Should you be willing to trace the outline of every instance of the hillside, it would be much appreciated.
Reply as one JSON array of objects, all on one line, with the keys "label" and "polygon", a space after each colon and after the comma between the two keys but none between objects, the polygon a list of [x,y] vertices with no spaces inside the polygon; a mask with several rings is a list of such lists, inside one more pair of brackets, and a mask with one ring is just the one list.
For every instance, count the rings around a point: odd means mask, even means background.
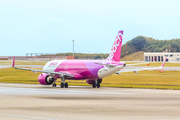
[{"label": "hillside", "polygon": [[125,44],[122,47],[122,52],[121,57],[123,57],[127,55],[129,55],[135,52],[141,51],[148,52],[161,52],[166,51],[166,49],[170,50],[172,52],[180,52],[180,39],[164,40],[156,40],[152,38],[141,36],[139,36],[129,41]]},{"label": "hillside", "polygon": [[143,59],[144,52],[142,51],[138,51],[140,52],[137,52],[127,55],[122,58],[121,57],[121,61],[142,61]]}]

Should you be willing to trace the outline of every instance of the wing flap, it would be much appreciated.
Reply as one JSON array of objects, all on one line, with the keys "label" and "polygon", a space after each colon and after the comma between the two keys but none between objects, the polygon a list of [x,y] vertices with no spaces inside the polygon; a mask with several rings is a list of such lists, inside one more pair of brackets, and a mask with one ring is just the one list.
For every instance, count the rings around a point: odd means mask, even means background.
[{"label": "wing flap", "polygon": [[54,74],[63,75],[71,77],[74,77],[74,75],[66,73],[58,72],[51,71],[43,70],[29,69],[24,68],[20,68],[14,67],[15,69],[24,70],[31,71],[35,73],[38,72],[49,74]]}]

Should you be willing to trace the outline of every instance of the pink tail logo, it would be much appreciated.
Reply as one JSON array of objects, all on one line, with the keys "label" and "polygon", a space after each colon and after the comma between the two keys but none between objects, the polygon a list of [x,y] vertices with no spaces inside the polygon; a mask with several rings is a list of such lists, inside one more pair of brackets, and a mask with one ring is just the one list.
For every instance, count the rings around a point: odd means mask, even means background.
[{"label": "pink tail logo", "polygon": [[120,61],[121,49],[122,42],[123,36],[122,38],[123,34],[123,31],[119,31],[118,34],[115,39],[114,43],[112,47],[109,55],[107,59],[109,61],[118,61],[119,62]]}]

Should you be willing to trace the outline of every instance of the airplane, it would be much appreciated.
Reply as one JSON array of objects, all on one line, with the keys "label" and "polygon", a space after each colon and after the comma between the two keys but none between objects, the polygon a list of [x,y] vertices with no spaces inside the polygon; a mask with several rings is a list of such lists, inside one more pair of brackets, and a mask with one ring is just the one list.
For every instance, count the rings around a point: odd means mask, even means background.
[{"label": "airplane", "polygon": [[35,73],[40,72],[41,73],[38,78],[39,83],[43,85],[51,85],[52,83],[52,87],[56,87],[56,80],[60,78],[62,82],[61,81],[60,87],[63,88],[68,88],[68,83],[64,81],[66,80],[86,80],[86,82],[94,88],[100,88],[100,85],[102,81],[102,79],[113,74],[120,74],[123,72],[131,72],[138,73],[138,71],[143,70],[152,70],[161,69],[164,65],[166,58],[160,67],[151,68],[133,69],[135,70],[129,69],[131,70],[123,69],[127,66],[134,65],[138,65],[136,64],[132,64],[126,65],[126,63],[124,62],[120,62],[121,50],[122,43],[123,37],[123,31],[119,31],[115,39],[114,43],[112,47],[109,55],[107,59],[103,60],[53,60],[46,63],[42,70],[31,69],[23,68],[19,68],[15,67],[15,57],[14,55],[12,67],[16,69],[23,70],[31,71]]}]

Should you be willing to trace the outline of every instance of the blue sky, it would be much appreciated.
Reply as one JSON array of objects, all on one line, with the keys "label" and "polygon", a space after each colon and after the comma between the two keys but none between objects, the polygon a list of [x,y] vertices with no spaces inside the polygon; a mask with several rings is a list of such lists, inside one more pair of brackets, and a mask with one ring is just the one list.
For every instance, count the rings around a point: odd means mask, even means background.
[{"label": "blue sky", "polygon": [[72,40],[75,40],[75,52],[86,53],[109,53],[116,35],[119,30],[124,30],[123,44],[137,36],[141,35],[155,38],[156,39],[167,39],[180,38],[180,0],[0,0],[0,56],[19,55],[24,55],[27,53],[55,53],[72,52]]}]

